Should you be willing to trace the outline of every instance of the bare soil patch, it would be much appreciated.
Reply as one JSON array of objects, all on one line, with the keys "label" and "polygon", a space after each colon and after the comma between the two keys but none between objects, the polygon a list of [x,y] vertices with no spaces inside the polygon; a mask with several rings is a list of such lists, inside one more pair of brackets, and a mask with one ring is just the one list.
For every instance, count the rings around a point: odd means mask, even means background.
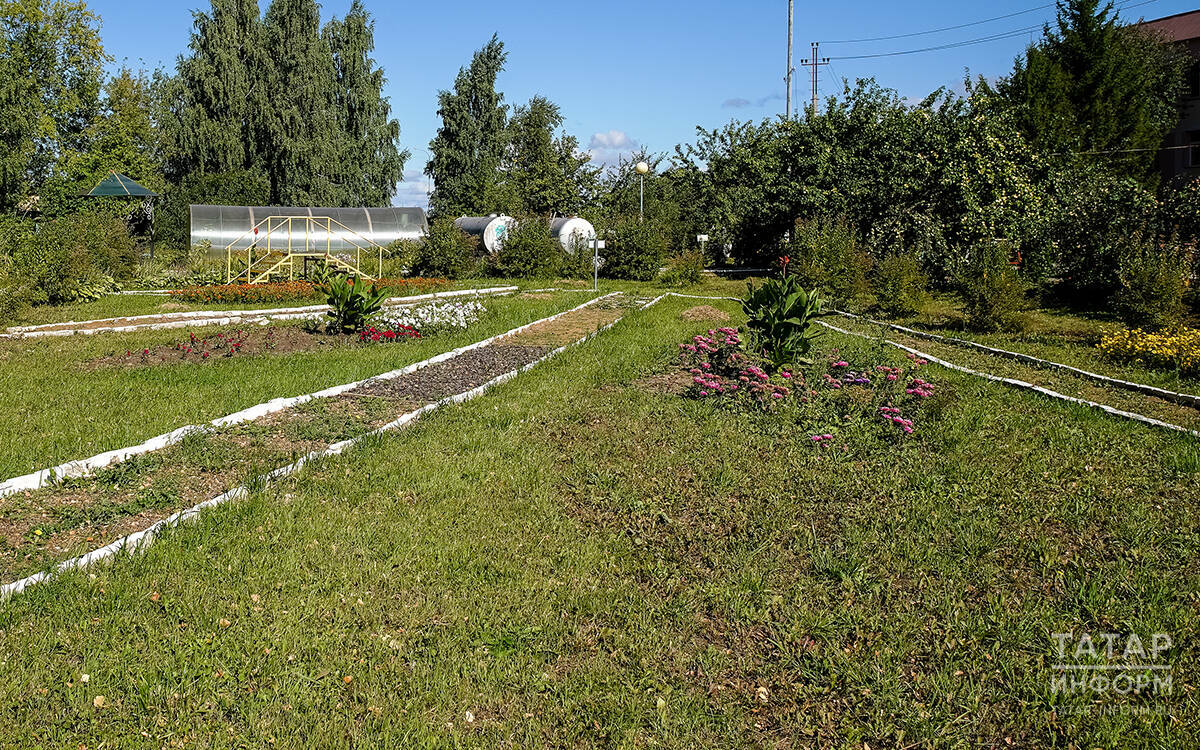
[{"label": "bare soil patch", "polygon": [[712,321],[725,322],[730,320],[730,316],[724,311],[708,305],[700,305],[688,309],[682,312],[680,316],[683,320],[691,322],[704,321]]},{"label": "bare soil patch", "polygon": [[692,384],[692,376],[681,368],[671,371],[638,379],[631,384],[634,389],[663,395],[679,396],[683,394]]}]

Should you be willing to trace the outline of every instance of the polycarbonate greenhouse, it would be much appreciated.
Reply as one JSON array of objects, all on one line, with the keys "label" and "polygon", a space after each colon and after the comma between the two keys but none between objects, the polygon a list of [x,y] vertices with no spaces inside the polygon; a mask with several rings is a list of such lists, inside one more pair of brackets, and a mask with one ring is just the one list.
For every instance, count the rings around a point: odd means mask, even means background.
[{"label": "polycarbonate greenhouse", "polygon": [[225,259],[226,248],[232,244],[235,251],[244,251],[255,242],[254,228],[260,225],[260,232],[266,232],[265,220],[272,217],[308,217],[316,219],[332,218],[332,223],[296,222],[298,232],[307,227],[308,241],[314,248],[328,249],[332,252],[350,252],[362,245],[362,239],[384,246],[401,239],[419,239],[427,234],[428,224],[424,209],[411,207],[360,208],[282,207],[261,207],[206,205],[190,205],[190,241],[193,248],[207,242],[211,245],[210,255]]}]

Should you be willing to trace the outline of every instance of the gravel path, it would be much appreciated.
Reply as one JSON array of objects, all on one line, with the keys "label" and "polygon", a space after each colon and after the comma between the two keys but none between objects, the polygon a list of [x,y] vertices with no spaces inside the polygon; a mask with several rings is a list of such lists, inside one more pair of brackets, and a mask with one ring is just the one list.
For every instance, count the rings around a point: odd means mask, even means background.
[{"label": "gravel path", "polygon": [[462,354],[447,361],[426,367],[404,376],[389,381],[373,381],[351,391],[349,395],[379,396],[417,404],[425,404],[472,389],[504,373],[531,363],[549,351],[548,347],[494,344]]}]

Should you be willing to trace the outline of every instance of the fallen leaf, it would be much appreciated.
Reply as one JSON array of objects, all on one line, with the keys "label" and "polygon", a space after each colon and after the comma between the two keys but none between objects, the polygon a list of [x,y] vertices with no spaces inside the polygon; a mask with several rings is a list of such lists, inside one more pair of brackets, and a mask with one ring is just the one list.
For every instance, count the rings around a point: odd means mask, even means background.
[{"label": "fallen leaf", "polygon": [[106,699],[104,695],[96,695],[93,700],[94,707],[99,708],[103,708],[106,704]]}]

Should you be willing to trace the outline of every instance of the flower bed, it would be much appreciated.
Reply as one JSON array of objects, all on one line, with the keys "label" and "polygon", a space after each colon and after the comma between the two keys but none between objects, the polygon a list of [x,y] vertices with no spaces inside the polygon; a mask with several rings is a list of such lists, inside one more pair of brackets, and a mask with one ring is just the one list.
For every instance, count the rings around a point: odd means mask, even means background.
[{"label": "flower bed", "polygon": [[1099,350],[1105,357],[1116,361],[1133,363],[1161,369],[1178,370],[1181,374],[1193,376],[1200,375],[1200,329],[1187,328],[1150,332],[1139,329],[1126,329],[1104,335],[1098,345]]},{"label": "flower bed", "polygon": [[[171,296],[182,302],[201,303],[258,304],[320,299],[321,295],[316,285],[306,281],[289,281],[258,284],[237,284],[188,287],[170,291]],[[381,279],[370,284],[401,294],[420,294],[438,290],[448,285],[449,280],[437,278],[401,278],[397,279]]]},{"label": "flower bed", "polygon": [[422,337],[419,331],[410,325],[391,326],[380,329],[374,326],[370,326],[359,333],[359,341],[363,343],[382,343],[408,339],[418,339]]},{"label": "flower bed", "polygon": [[424,335],[430,335],[449,330],[462,330],[475,323],[486,310],[481,302],[475,300],[435,302],[415,307],[383,311],[376,318],[377,324],[388,329],[412,328],[418,330]]},{"label": "flower bed", "polygon": [[680,346],[682,366],[692,380],[685,393],[689,397],[742,411],[776,413],[790,410],[806,428],[824,425],[809,438],[817,446],[832,444],[837,432],[852,422],[880,424],[903,435],[912,435],[916,430],[915,417],[922,404],[939,392],[935,384],[914,375],[927,361],[911,355],[905,367],[884,364],[857,366],[837,355],[837,350],[823,362],[807,364],[803,369],[786,366],[777,368],[745,351],[743,339],[738,329],[726,327],[709,331]]},{"label": "flower bed", "polygon": [[192,332],[172,344],[149,346],[114,353],[85,363],[89,369],[117,366],[134,368],[185,363],[213,363],[231,358],[269,354],[283,354],[332,348],[352,343],[353,339],[309,331],[297,326],[255,326],[250,328],[231,328],[203,335]]}]

